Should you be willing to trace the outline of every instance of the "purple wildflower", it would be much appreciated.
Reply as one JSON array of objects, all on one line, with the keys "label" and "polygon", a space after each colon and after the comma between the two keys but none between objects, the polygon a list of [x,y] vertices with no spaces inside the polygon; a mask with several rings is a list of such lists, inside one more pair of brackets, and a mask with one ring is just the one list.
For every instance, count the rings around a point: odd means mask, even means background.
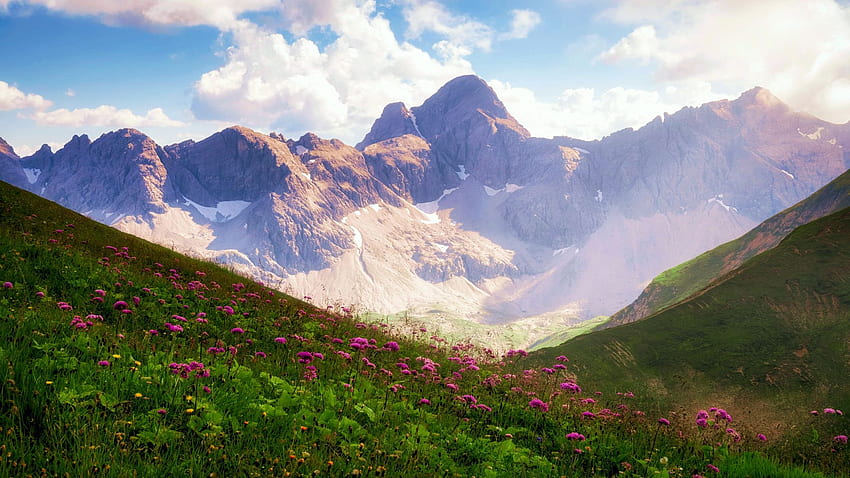
[{"label": "purple wildflower", "polygon": [[566,435],[566,438],[570,440],[583,441],[587,438],[584,435],[577,432],[571,432]]},{"label": "purple wildflower", "polygon": [[668,426],[670,425],[670,421],[668,419],[664,418],[660,418],[657,422],[661,425]]},{"label": "purple wildflower", "polygon": [[543,412],[547,412],[549,409],[549,404],[548,404],[537,398],[533,398],[528,404],[530,408],[534,409],[538,409],[542,411]]}]

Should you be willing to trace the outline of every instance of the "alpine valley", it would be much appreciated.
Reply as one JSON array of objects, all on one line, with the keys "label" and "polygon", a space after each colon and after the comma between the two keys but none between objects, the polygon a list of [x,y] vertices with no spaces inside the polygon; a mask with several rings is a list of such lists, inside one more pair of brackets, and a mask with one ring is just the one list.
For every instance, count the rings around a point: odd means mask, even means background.
[{"label": "alpine valley", "polygon": [[[462,76],[449,82],[419,106],[390,103],[356,147],[308,133],[295,140],[233,126],[200,141],[161,146],[140,131],[125,128],[94,139],[77,135],[55,153],[47,146],[22,159],[0,139],[0,178],[116,228],[193,255],[228,264],[280,289],[309,297],[318,304],[342,304],[383,315],[408,314],[449,329],[473,325],[475,330],[502,330],[504,343],[524,347],[552,333],[602,315],[611,315],[631,303],[658,273],[744,234],[767,219],[807,198],[850,167],[850,123],[837,125],[792,110],[765,89],[753,88],[734,100],[719,101],[661,116],[637,130],[625,129],[593,142],[564,137],[534,138],[507,111],[492,89],[477,76]],[[795,227],[832,211],[835,204],[816,213],[796,215],[781,224],[781,231],[755,237],[736,262],[722,262],[696,282],[670,292],[647,289],[636,304],[616,315],[613,323],[632,322],[685,297],[753,255],[775,244]]]}]

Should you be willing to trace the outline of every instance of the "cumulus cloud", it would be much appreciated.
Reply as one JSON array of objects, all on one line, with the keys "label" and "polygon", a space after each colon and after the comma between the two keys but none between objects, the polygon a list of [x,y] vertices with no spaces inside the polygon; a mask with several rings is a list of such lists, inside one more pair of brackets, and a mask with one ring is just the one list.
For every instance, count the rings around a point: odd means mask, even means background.
[{"label": "cumulus cloud", "polygon": [[500,39],[517,39],[526,38],[533,29],[541,22],[541,18],[540,14],[532,10],[524,9],[516,9],[511,11],[512,18],[510,31],[500,35]]},{"label": "cumulus cloud", "polygon": [[461,47],[469,51],[475,49],[490,50],[495,33],[491,27],[466,16],[453,14],[440,3],[430,0],[413,0],[407,2],[403,12],[404,17],[409,26],[406,33],[409,38],[417,38],[425,32],[433,32],[446,38],[447,42],[456,47]]},{"label": "cumulus cloud", "polygon": [[244,20],[232,32],[233,47],[227,48],[225,64],[218,69],[205,73],[196,84],[192,110],[197,118],[233,121],[259,128],[282,129],[285,134],[300,134],[308,130],[324,136],[336,136],[348,142],[356,142],[364,135],[385,104],[396,100],[416,105],[453,77],[473,72],[471,66],[461,55],[448,55],[440,60],[407,42],[399,42],[390,28],[388,20],[376,13],[373,2],[356,3],[338,1],[334,12],[314,11],[304,25],[323,21],[338,37],[323,47],[305,37],[289,41],[281,34],[267,30]]},{"label": "cumulus cloud", "polygon": [[744,90],[757,85],[765,87],[795,108],[835,122],[846,122],[850,117],[850,8],[834,0],[776,0],[768,3],[752,0],[708,2],[689,0],[635,0],[620,3],[605,12],[604,17],[618,22],[640,25],[598,57],[609,63],[636,61],[655,66],[655,80],[663,85],[674,82],[699,80]]},{"label": "cumulus cloud", "polygon": [[75,127],[90,126],[133,127],[173,127],[184,126],[182,122],[170,119],[160,107],[149,110],[144,116],[137,115],[128,109],[119,109],[110,105],[102,105],[95,108],[82,108],[70,110],[63,108],[50,111],[38,111],[25,116],[44,126],[71,126]]},{"label": "cumulus cloud", "polygon": [[489,83],[514,117],[534,135],[543,137],[568,136],[584,139],[597,139],[624,128],[639,128],[665,112],[673,113],[685,106],[694,106],[726,97],[713,91],[710,84],[703,82],[682,82],[675,86],[671,85],[659,91],[615,87],[599,92],[592,88],[565,89],[555,101],[545,101],[538,99],[533,91],[493,79]]},{"label": "cumulus cloud", "polygon": [[16,87],[0,80],[0,111],[7,111],[25,109],[43,110],[50,107],[52,103],[39,95],[30,93],[25,93]]}]

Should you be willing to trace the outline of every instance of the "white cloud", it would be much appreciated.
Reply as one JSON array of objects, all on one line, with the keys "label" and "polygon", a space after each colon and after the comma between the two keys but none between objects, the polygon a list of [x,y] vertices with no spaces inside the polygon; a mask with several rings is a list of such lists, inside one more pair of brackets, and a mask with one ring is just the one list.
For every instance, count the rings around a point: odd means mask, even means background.
[{"label": "white cloud", "polygon": [[39,95],[30,93],[25,93],[19,89],[3,81],[0,81],[0,111],[8,111],[22,109],[27,109],[42,110],[50,107],[52,103]]},{"label": "white cloud", "polygon": [[843,122],[850,119],[850,8],[832,0],[775,0],[769,3],[754,0],[703,2],[692,0],[637,0],[622,2],[605,12],[605,17],[619,22],[642,24],[600,56],[602,60],[614,63],[636,60],[656,67],[656,79],[661,85],[681,81],[703,81],[743,90],[757,85],[766,87],[793,107],[834,122]]},{"label": "white cloud", "polygon": [[23,116],[34,120],[37,124],[45,126],[71,126],[75,127],[90,126],[133,127],[174,127],[183,126],[184,123],[170,119],[160,107],[149,110],[144,116],[137,115],[128,109],[119,109],[110,105],[102,105],[95,108],[82,108],[71,110],[63,108],[50,111],[38,111]]},{"label": "white cloud", "polygon": [[424,33],[430,31],[442,36],[454,47],[462,47],[468,50],[475,49],[490,50],[495,33],[491,27],[468,17],[451,13],[440,3],[430,0],[408,0],[403,11],[403,15],[409,26],[406,34],[413,39],[420,37]]},{"label": "white cloud", "polygon": [[500,35],[500,39],[517,39],[526,38],[535,27],[540,24],[541,18],[540,14],[534,11],[526,9],[516,9],[511,11],[512,18],[510,31]]},{"label": "white cloud", "polygon": [[222,67],[204,74],[196,84],[192,110],[198,118],[234,121],[256,128],[282,129],[285,134],[298,135],[308,130],[324,136],[336,136],[350,143],[359,141],[386,104],[393,101],[403,101],[411,105],[417,105],[451,78],[473,71],[461,53],[448,54],[440,60],[406,42],[399,43],[385,18],[375,12],[374,2],[356,3],[338,1],[333,13],[312,11],[312,20],[304,20],[304,29],[312,22],[331,22],[327,25],[338,37],[323,48],[307,38],[299,38],[290,42],[283,35],[265,30],[247,21],[241,21],[233,31],[233,44],[226,52],[226,62]]},{"label": "white cloud", "polygon": [[684,82],[665,88],[662,92],[618,87],[599,92],[592,88],[567,89],[554,101],[549,102],[538,99],[533,91],[493,79],[489,83],[514,117],[534,135],[542,137],[567,136],[584,139],[596,139],[624,128],[639,128],[665,112],[673,113],[685,106],[694,106],[725,97],[712,91],[710,84],[703,82]]}]

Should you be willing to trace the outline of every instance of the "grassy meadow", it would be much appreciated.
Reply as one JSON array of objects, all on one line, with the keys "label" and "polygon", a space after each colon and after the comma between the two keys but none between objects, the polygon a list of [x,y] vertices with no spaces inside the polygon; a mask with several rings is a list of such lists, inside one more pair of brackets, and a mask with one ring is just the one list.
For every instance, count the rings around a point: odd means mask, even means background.
[{"label": "grassy meadow", "polygon": [[211,264],[188,258],[94,222],[0,182],[0,476],[228,476],[547,477],[836,477],[850,467],[847,420],[841,411],[827,406],[796,411],[806,418],[806,428],[789,441],[708,401],[686,408],[648,388],[589,387],[577,379],[574,367],[586,367],[588,356],[534,355],[516,349],[500,355],[478,344],[455,343],[431,333],[426,323],[415,334],[403,333],[390,324],[362,321],[342,307],[316,308]]}]

